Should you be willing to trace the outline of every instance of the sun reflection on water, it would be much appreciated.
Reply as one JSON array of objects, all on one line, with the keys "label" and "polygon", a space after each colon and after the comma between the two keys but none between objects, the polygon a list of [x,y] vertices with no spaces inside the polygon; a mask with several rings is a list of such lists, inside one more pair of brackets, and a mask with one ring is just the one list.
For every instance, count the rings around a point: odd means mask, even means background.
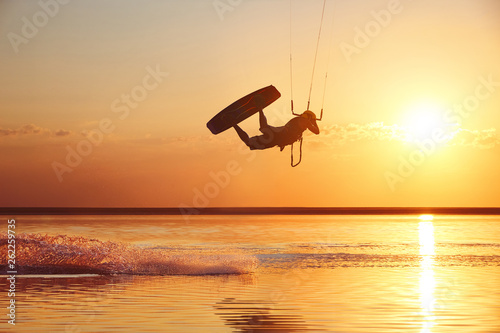
[{"label": "sun reflection on water", "polygon": [[422,215],[420,218],[421,222],[419,222],[419,240],[420,248],[419,252],[422,258],[421,265],[420,282],[420,290],[421,312],[423,317],[421,333],[432,333],[432,328],[435,324],[435,318],[434,314],[435,304],[435,298],[434,296],[436,284],[433,267],[434,265],[434,257],[435,252],[434,245],[434,236],[433,215]]}]

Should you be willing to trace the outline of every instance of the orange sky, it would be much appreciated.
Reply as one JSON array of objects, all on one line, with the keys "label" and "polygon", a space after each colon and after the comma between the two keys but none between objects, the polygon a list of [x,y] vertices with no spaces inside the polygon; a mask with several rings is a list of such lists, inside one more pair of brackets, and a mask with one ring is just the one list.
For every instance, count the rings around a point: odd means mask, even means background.
[{"label": "orange sky", "polygon": [[[278,148],[255,152],[244,148],[232,128],[214,137],[204,125],[216,113],[240,97],[272,83],[283,96],[265,110],[271,125],[280,126],[290,119],[289,1],[100,1],[70,2],[47,0],[43,2],[21,1],[0,3],[1,100],[0,111],[0,206],[155,206],[159,207],[244,206],[499,206],[499,184],[500,70],[500,2],[494,0],[390,1],[367,0],[354,2],[327,0],[310,109],[319,112],[324,75],[329,74],[320,136],[305,134],[302,165],[291,169],[289,148],[280,153]],[[294,104],[297,112],[305,110],[323,1],[292,1],[292,36]],[[258,134],[258,118],[253,116],[240,125],[252,135]]]}]

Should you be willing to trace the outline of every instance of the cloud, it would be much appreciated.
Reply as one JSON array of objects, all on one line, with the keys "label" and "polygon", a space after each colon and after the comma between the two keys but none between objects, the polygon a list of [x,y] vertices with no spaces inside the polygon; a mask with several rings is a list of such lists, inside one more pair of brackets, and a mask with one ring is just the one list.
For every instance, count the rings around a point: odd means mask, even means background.
[{"label": "cloud", "polygon": [[[307,135],[307,140],[311,142],[315,147],[338,146],[359,141],[369,142],[377,141],[408,142],[411,135],[398,125],[385,125],[381,122],[364,124],[333,125],[322,129],[322,133],[318,136],[312,135]],[[451,139],[445,143],[448,146],[462,146],[480,149],[490,149],[494,148],[500,144],[500,137],[495,129],[493,129],[479,130],[459,129],[455,131]]]},{"label": "cloud", "polygon": [[16,135],[16,131],[14,130],[8,129],[4,129],[0,128],[0,136],[7,136]]},{"label": "cloud", "polygon": [[338,146],[357,141],[403,141],[407,140],[408,136],[404,129],[397,125],[386,125],[382,122],[372,122],[374,123],[360,124],[351,123],[347,125],[333,125],[322,128],[320,136],[308,135],[307,140],[314,144],[318,147],[322,145],[325,146]]},{"label": "cloud", "polygon": [[459,129],[448,143],[448,145],[455,146],[464,146],[482,149],[489,149],[494,148],[498,145],[500,145],[500,139],[495,128],[484,130],[477,130]]},{"label": "cloud", "polygon": [[[320,135],[314,135],[308,131],[304,132],[305,141],[310,148],[321,150],[344,146],[354,143],[382,142],[406,144],[413,142],[409,133],[402,127],[396,124],[390,125],[386,125],[382,122],[372,122],[374,123],[358,124],[352,123],[345,125],[334,125],[324,126],[321,130]],[[161,146],[176,149],[186,150],[191,152],[195,151],[211,149],[211,148],[232,150],[242,143],[235,132],[231,135],[211,135],[164,137],[165,138],[152,137],[142,138],[134,141],[136,144]],[[490,149],[500,145],[500,137],[495,129],[479,130],[458,129],[445,144],[448,146],[463,146],[481,149]],[[258,133],[248,133],[251,135],[258,135]]]},{"label": "cloud", "polygon": [[63,137],[72,134],[72,132],[68,130],[60,129],[55,131],[50,129],[40,127],[36,125],[32,124],[27,124],[15,129],[8,129],[0,128],[0,137],[12,137],[28,135],[43,135],[48,136]]},{"label": "cloud", "polygon": [[61,137],[70,135],[72,132],[68,130],[67,130],[60,129],[56,131],[55,130],[54,135],[57,136]]}]

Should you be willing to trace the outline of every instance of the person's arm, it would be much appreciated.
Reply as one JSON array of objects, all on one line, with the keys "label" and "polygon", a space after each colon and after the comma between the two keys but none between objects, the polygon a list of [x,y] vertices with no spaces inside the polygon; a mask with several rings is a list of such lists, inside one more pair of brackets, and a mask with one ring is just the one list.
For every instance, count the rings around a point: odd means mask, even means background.
[{"label": "person's arm", "polygon": [[259,110],[259,122],[261,133],[262,131],[262,129],[267,128],[269,126],[267,122],[267,119],[263,112],[263,110]]}]

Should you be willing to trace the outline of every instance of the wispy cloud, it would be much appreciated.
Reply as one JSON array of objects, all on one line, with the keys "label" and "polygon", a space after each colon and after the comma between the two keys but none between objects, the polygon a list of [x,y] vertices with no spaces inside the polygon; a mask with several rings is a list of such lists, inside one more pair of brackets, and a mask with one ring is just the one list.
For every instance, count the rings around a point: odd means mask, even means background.
[{"label": "wispy cloud", "polygon": [[60,129],[56,130],[52,130],[47,128],[43,128],[33,124],[26,124],[16,129],[4,128],[0,128],[0,137],[11,137],[31,135],[42,135],[46,136],[63,137],[68,136],[73,133],[68,130]]},{"label": "wispy cloud", "polygon": [[481,130],[477,130],[459,129],[448,143],[448,145],[457,146],[464,146],[482,149],[489,149],[494,148],[500,144],[500,139],[496,130],[497,129],[491,128],[493,129]]},{"label": "wispy cloud", "polygon": [[[355,143],[372,142],[383,142],[406,143],[410,141],[411,135],[402,127],[396,124],[386,125],[382,122],[375,122],[371,123],[361,124],[352,123],[344,125],[331,125],[322,127],[320,135],[315,135],[307,131],[303,134],[307,143],[310,147],[317,149],[330,149]],[[148,134],[144,138],[131,140],[124,138],[118,140],[140,145],[157,146],[162,146],[166,148],[195,150],[218,149],[232,149],[241,143],[235,132],[234,135],[211,135],[160,137],[154,137]],[[500,146],[500,136],[495,128],[482,130],[456,129],[444,145],[470,147],[480,149],[490,149]],[[15,129],[0,128],[0,137],[9,137],[34,135],[50,137],[66,137],[76,133],[69,130],[60,129],[54,130],[37,126],[33,124],[28,124]],[[89,134],[82,131],[81,135],[85,136]],[[261,133],[248,133],[255,136]]]},{"label": "wispy cloud", "polygon": [[[313,144],[316,148],[331,146],[339,146],[357,142],[389,141],[407,143],[411,136],[405,129],[398,125],[384,125],[381,121],[376,123],[339,125],[334,125],[322,128],[322,132],[320,136],[308,135],[307,140]],[[457,146],[470,147],[480,149],[491,149],[500,145],[500,137],[494,127],[493,129],[480,130],[458,129],[451,133],[450,139],[444,144],[448,146]]]},{"label": "wispy cloud", "polygon": [[59,136],[62,137],[70,135],[72,132],[68,130],[58,129],[60,130],[55,131],[54,134],[55,136]]},{"label": "wispy cloud", "polygon": [[347,125],[334,125],[323,127],[319,136],[309,135],[306,139],[318,147],[323,146],[338,146],[347,144],[352,142],[363,141],[403,141],[407,140],[408,136],[404,129],[397,125],[386,125],[382,122],[373,122],[375,123],[359,124],[352,123]]}]

